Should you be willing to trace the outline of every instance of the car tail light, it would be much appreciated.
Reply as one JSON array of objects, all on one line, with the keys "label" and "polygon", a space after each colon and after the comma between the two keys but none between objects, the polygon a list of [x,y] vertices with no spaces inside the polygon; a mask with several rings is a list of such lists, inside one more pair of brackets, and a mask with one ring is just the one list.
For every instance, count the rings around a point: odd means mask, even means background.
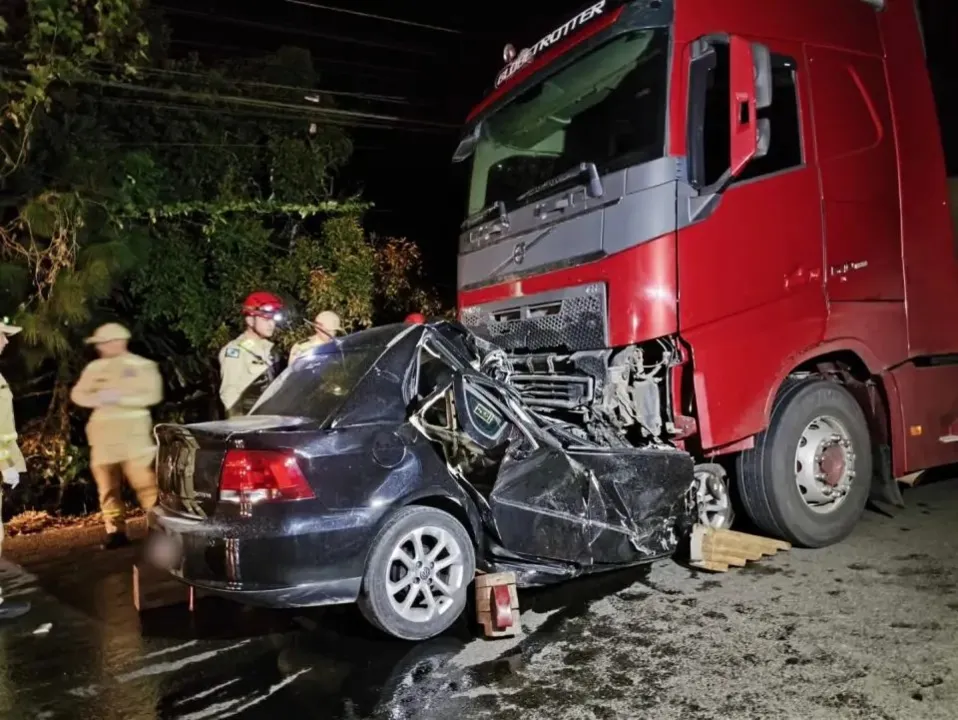
[{"label": "car tail light", "polygon": [[229,450],[226,455],[220,477],[220,502],[258,504],[256,503],[294,501],[315,498],[314,494],[299,467],[294,453],[286,451],[244,450]]}]

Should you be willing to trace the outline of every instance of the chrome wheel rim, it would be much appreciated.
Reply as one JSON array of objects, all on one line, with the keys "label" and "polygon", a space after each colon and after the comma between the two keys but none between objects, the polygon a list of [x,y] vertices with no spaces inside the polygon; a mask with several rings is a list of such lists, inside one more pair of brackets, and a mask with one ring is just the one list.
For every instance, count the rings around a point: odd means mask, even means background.
[{"label": "chrome wheel rim", "polygon": [[699,523],[708,527],[716,529],[727,529],[731,526],[732,514],[732,506],[729,494],[725,473],[721,471],[708,468],[697,468],[694,473],[695,483],[695,504]]},{"label": "chrome wheel rim", "polygon": [[837,510],[846,499],[856,476],[856,457],[849,432],[844,424],[832,416],[822,415],[809,422],[801,433],[795,455],[794,465],[796,484],[803,501],[810,510],[819,514],[828,514]]},{"label": "chrome wheel rim", "polygon": [[456,597],[462,592],[465,581],[465,564],[462,549],[452,534],[442,528],[427,526],[412,530],[400,538],[390,555],[386,570],[386,589],[392,609],[405,620],[419,624],[428,622],[450,610],[455,605]]}]

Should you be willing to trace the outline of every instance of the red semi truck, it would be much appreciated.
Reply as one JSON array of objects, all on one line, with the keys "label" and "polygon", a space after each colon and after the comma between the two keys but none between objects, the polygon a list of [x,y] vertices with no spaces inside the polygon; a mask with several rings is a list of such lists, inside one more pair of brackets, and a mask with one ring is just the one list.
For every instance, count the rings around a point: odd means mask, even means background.
[{"label": "red semi truck", "polygon": [[[520,53],[508,45],[495,87],[471,114],[454,161],[465,164],[470,180],[458,260],[458,303],[461,322],[509,350],[513,383],[529,404],[608,444],[677,444],[697,457],[697,490],[707,501],[702,519],[718,526],[730,523],[729,489],[760,531],[812,548],[837,542],[854,529],[869,496],[901,505],[898,481],[921,470],[958,461],[958,203],[958,182],[949,185],[915,0],[605,0],[596,1]],[[600,419],[616,424],[615,437],[597,437]]]}]

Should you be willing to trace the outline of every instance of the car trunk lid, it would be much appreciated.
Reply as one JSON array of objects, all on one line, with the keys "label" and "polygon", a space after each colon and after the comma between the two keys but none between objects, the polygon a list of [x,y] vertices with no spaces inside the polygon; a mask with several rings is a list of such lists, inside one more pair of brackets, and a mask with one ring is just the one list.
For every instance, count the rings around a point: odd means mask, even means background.
[{"label": "car trunk lid", "polygon": [[168,424],[156,426],[158,449],[156,469],[160,503],[164,508],[180,514],[204,518],[213,514],[219,499],[219,485],[222,466],[228,449],[254,443],[254,438],[262,434],[304,429],[313,422],[305,419],[270,416],[246,416],[227,421],[204,423],[184,426]]}]

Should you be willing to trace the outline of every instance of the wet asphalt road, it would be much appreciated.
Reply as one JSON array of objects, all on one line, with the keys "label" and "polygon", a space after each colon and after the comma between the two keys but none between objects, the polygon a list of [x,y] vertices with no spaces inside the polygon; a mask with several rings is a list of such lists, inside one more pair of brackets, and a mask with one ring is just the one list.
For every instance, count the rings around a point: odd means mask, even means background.
[{"label": "wet asphalt road", "polygon": [[949,718],[958,716],[958,482],[940,482],[907,492],[908,509],[890,519],[869,511],[855,535],[840,546],[817,552],[795,551],[722,576],[697,573],[670,563],[523,594],[525,636],[519,641],[471,640],[469,627],[420,645],[388,641],[368,629],[351,609],[302,612],[252,611],[212,600],[201,601],[194,616],[183,605],[136,613],[131,604],[130,551],[105,555],[91,549],[29,563],[25,571],[5,561],[0,566],[5,594],[22,593],[34,602],[32,614],[0,629],[0,717],[122,720],[315,717],[330,720],[365,718],[468,718],[757,718]]}]

